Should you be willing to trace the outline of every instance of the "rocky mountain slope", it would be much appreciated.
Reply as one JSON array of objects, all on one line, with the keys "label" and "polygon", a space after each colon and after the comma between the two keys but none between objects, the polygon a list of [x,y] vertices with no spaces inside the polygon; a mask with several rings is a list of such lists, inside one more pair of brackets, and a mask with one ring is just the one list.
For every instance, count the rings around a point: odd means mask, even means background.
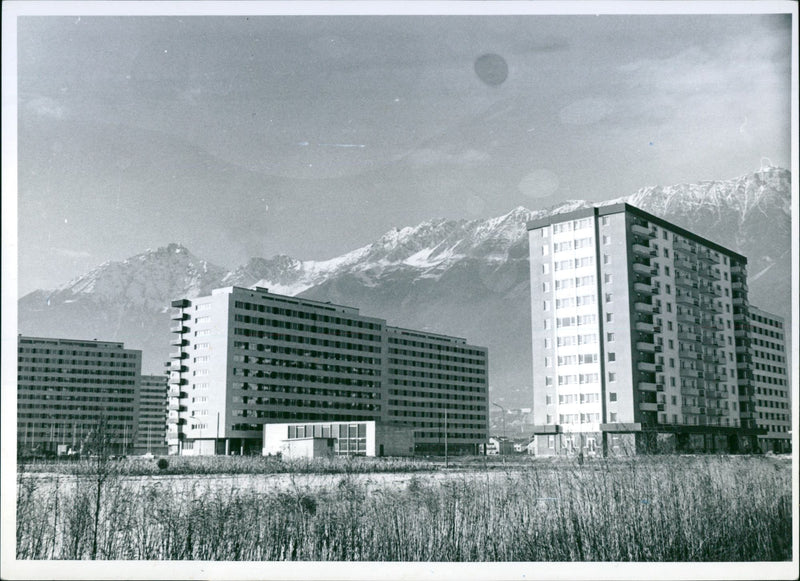
[{"label": "rocky mountain slope", "polygon": [[[546,210],[532,211],[519,207],[502,216],[483,220],[430,220],[416,226],[390,230],[374,243],[327,261],[302,261],[286,256],[254,259],[230,272],[192,255],[188,249],[174,244],[132,257],[126,261],[106,263],[55,290],[32,292],[19,300],[19,326],[23,334],[119,340],[144,351],[144,371],[158,371],[168,354],[168,303],[173,298],[203,294],[218,286],[260,284],[275,292],[302,296],[359,307],[364,314],[386,318],[390,324],[467,337],[470,342],[490,347],[490,381],[496,396],[511,406],[530,406],[530,317],[526,222],[552,212],[562,212],[590,205],[582,201],[568,201]],[[627,201],[748,256],[752,303],[789,318],[790,278],[790,173],[783,169],[770,167],[732,180],[645,188],[632,195],[605,203]]]}]

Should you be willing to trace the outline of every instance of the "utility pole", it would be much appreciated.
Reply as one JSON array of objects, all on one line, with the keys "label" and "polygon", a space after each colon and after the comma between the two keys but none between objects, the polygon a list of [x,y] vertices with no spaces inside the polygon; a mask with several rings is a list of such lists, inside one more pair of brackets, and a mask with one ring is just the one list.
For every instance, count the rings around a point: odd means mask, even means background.
[{"label": "utility pole", "polygon": [[444,423],[445,431],[444,435],[445,451],[445,466],[447,469],[449,465],[448,462],[448,438],[447,431],[448,427],[447,422],[447,408],[445,408],[444,415]]}]

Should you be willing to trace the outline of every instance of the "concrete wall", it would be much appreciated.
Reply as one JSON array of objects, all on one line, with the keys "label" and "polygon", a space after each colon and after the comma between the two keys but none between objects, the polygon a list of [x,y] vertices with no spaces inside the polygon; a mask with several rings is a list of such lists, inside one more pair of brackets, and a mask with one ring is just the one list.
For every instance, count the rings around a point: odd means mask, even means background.
[{"label": "concrete wall", "polygon": [[[411,456],[414,452],[415,441],[413,428],[409,427],[392,424],[374,424],[377,434],[374,440],[373,455],[378,456]],[[368,454],[369,456],[370,438],[370,429],[368,424],[367,437]]]}]

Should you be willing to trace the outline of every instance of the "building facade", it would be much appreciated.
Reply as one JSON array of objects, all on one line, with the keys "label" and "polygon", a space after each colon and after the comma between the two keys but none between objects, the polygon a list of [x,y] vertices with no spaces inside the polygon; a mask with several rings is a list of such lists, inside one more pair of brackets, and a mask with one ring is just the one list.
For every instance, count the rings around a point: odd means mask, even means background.
[{"label": "building facade", "polygon": [[69,448],[79,452],[101,425],[114,453],[126,453],[135,442],[138,422],[137,412],[141,369],[141,350],[124,349],[123,343],[19,336],[18,343],[17,429],[18,449],[23,453],[35,451],[55,452]]},{"label": "building facade", "polygon": [[166,437],[167,431],[168,400],[167,395],[167,375],[142,375],[140,385],[138,404],[138,425],[136,441],[136,452],[148,452],[156,454],[166,453],[167,449]]},{"label": "building facade", "polygon": [[766,434],[759,436],[762,452],[771,451],[777,453],[786,453],[791,451],[791,418],[790,389],[787,372],[787,360],[784,321],[781,317],[751,306],[749,313],[750,317],[748,331],[752,359],[753,381],[755,389],[755,406],[756,424],[767,430]]},{"label": "building facade", "polygon": [[286,457],[345,456],[368,456],[372,457],[397,456],[410,456],[414,454],[415,444],[414,428],[408,425],[363,420],[348,422],[320,422],[307,424],[297,423],[265,424],[262,455],[271,455],[280,454]]},{"label": "building facade", "polygon": [[417,452],[432,451],[444,446],[444,426],[453,449],[474,450],[487,437],[487,349],[471,346],[463,339],[390,327],[382,319],[362,316],[356,308],[269,293],[267,289],[230,287],[216,289],[208,296],[173,301],[173,334],[169,386],[168,440],[171,454],[261,453],[264,424],[296,422],[374,421],[407,424],[415,428]]},{"label": "building facade", "polygon": [[528,224],[531,277],[535,448],[538,454],[585,453],[628,453],[675,450],[694,451],[733,451],[753,448],[756,443],[755,404],[748,334],[735,331],[749,320],[745,257],[625,203],[555,215]]}]

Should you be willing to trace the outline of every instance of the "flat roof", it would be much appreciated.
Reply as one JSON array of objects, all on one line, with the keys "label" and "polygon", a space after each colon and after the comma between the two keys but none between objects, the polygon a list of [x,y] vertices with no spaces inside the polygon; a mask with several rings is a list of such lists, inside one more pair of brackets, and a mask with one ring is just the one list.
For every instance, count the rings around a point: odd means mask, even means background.
[{"label": "flat roof", "polygon": [[680,235],[700,243],[714,250],[746,263],[746,257],[732,250],[668,221],[627,203],[594,206],[564,213],[557,213],[535,220],[527,222],[526,226],[528,231],[558,223],[582,218],[602,216],[612,214],[628,212],[664,228],[668,229]]},{"label": "flat roof", "polygon": [[93,340],[88,340],[64,338],[37,337],[31,336],[25,336],[20,334],[18,337],[18,343],[30,343],[34,342],[44,344],[74,346],[100,348],[100,347],[121,349],[128,351],[141,352],[140,349],[125,348],[123,342],[116,342]]}]

